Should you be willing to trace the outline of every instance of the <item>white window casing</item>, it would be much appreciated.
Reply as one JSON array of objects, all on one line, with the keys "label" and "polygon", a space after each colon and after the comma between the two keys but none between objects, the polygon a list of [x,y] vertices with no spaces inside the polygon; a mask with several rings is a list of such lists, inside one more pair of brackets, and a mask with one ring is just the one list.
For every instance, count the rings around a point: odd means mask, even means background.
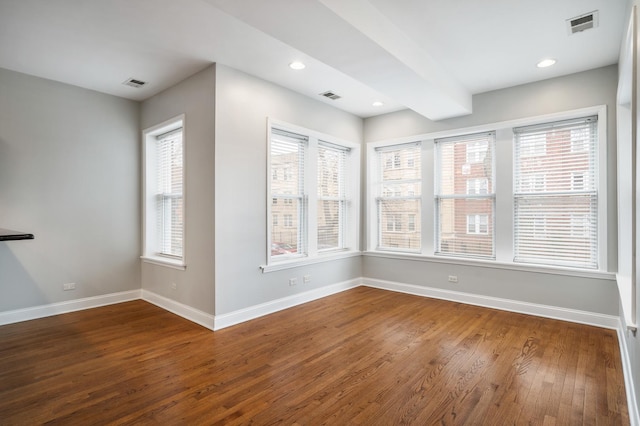
[{"label": "white window casing", "polygon": [[[367,231],[366,248],[370,255],[466,265],[492,265],[498,268],[586,277],[609,277],[607,261],[607,193],[606,106],[595,106],[580,109],[407,137],[391,140],[367,143]],[[543,259],[522,259],[522,250],[517,258],[517,241],[522,242],[523,232],[517,237],[515,198],[548,196],[557,185],[557,178],[541,170],[530,169],[516,177],[516,148],[514,131],[563,121],[581,119],[585,117],[597,117],[597,126],[594,133],[597,137],[597,144],[592,146],[585,130],[574,130],[566,149],[567,155],[589,155],[593,161],[593,174],[574,167],[562,178],[572,193],[598,193],[591,203],[596,206],[586,218],[583,211],[576,211],[567,217],[564,232],[568,238],[580,238],[597,230],[597,238],[591,240],[594,249],[591,253],[598,261],[589,265],[567,262],[548,262]],[[395,189],[381,186],[380,168],[386,165],[391,170],[400,170],[410,164],[394,155],[381,158],[380,152],[397,150],[400,145],[421,144],[421,178],[416,186],[421,197],[421,208],[415,219],[416,227],[421,233],[421,249],[409,250],[379,245],[381,229],[394,233],[400,218],[393,217],[390,225],[379,223],[379,200],[400,195]],[[443,252],[439,231],[440,212],[451,199],[461,199],[487,196],[493,199],[493,215],[487,214],[486,237],[492,235],[494,247],[492,257]],[[464,154],[457,173],[460,185],[455,195],[443,191],[441,175],[438,170],[440,157],[438,143],[483,134],[494,134],[493,151],[493,169],[485,184],[482,177],[474,175],[474,168],[482,165],[484,146],[482,142],[471,145],[471,149]],[[540,162],[552,154],[553,146],[550,140],[529,138],[519,153],[519,161]],[[552,233],[557,225],[548,216],[538,214],[530,218],[527,236],[530,240],[538,240]],[[481,237],[485,231],[484,220],[470,216],[484,212],[471,212],[459,215],[466,238]],[[409,228],[410,219],[406,215],[400,227],[405,226],[405,233]],[[473,234],[467,233],[472,226]]]},{"label": "white window casing", "polygon": [[182,269],[186,268],[185,234],[185,147],[184,114],[175,118],[143,131],[143,248],[142,259],[147,262]]},{"label": "white window casing", "polygon": [[297,126],[273,120],[268,120],[268,171],[267,226],[268,230],[267,263],[261,266],[262,272],[269,272],[330,259],[349,256],[358,250],[359,196],[359,145]]},{"label": "white window casing", "polygon": [[[598,116],[588,117],[514,128],[514,261],[594,269],[598,269]],[[546,145],[545,154],[532,158],[522,153],[523,145]],[[531,176],[544,176],[544,190],[531,185]],[[535,223],[543,219],[545,224],[544,232],[534,232],[534,228],[540,229]]]},{"label": "white window casing", "polygon": [[374,166],[376,171],[375,191],[376,227],[377,231],[376,242],[377,248],[383,250],[414,252],[420,252],[422,243],[421,238],[420,223],[414,219],[421,216],[422,180],[421,143],[415,142],[404,144],[387,146],[376,149],[376,161]]},{"label": "white window casing", "polygon": [[435,254],[442,255],[495,259],[494,229],[495,205],[495,132],[483,132],[475,134],[435,139],[435,213],[436,229]]}]

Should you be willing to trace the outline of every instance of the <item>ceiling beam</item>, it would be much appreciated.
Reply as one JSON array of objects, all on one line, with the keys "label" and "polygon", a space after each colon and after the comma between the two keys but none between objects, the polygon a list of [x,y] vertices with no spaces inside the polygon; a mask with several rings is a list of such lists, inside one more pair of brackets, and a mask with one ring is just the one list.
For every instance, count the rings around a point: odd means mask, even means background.
[{"label": "ceiling beam", "polygon": [[295,0],[206,0],[218,8],[269,35],[355,79],[430,119],[438,120],[472,113],[472,95],[414,41],[403,32],[367,0]]}]

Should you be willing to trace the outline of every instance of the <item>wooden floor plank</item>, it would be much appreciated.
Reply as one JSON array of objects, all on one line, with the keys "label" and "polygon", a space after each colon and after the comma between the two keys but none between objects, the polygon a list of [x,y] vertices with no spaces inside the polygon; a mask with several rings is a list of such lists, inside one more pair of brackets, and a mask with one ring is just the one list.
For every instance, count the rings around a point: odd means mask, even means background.
[{"label": "wooden floor plank", "polygon": [[51,424],[298,424],[302,425],[337,424],[387,425],[394,424],[537,424],[542,425],[587,424],[629,425],[617,337],[615,331],[437,300],[361,287],[213,333],[146,302],[135,301],[0,327],[0,425]]}]

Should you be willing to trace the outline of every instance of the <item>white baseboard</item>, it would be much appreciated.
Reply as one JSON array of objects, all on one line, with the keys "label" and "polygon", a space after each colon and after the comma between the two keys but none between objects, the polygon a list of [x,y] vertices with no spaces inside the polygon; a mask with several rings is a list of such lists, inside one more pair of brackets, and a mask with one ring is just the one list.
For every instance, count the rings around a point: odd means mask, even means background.
[{"label": "white baseboard", "polygon": [[633,378],[632,364],[629,355],[629,349],[627,345],[626,334],[628,331],[622,322],[623,321],[619,321],[617,331],[624,377],[626,393],[627,395],[627,403],[629,414],[630,426],[640,426],[640,413],[637,401],[635,388]]},{"label": "white baseboard", "polygon": [[4,325],[56,315],[82,310],[139,299],[141,295],[141,290],[134,290],[130,291],[109,294],[67,301],[8,311],[0,312],[0,325]]},{"label": "white baseboard", "polygon": [[214,330],[218,330],[279,311],[331,295],[337,293],[360,286],[361,284],[361,278],[346,281],[298,294],[275,300],[235,311],[225,314],[215,316]]},{"label": "white baseboard", "polygon": [[538,304],[466,293],[402,283],[366,278],[362,278],[363,285],[376,288],[440,299],[508,311],[561,320],[612,329],[618,329],[619,318],[615,316],[570,309]]},{"label": "white baseboard", "polygon": [[181,303],[157,294],[143,288],[141,298],[146,301],[184,318],[211,330],[214,330],[214,316],[187,305]]}]

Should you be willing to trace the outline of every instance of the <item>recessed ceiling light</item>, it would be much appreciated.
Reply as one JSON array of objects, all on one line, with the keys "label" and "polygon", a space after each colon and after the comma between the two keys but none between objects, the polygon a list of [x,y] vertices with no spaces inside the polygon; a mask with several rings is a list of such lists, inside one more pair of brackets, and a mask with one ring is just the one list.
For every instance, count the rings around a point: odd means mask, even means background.
[{"label": "recessed ceiling light", "polygon": [[372,103],[372,106],[376,107],[380,107],[384,105],[384,103],[380,101],[376,101]]},{"label": "recessed ceiling light", "polygon": [[289,67],[292,69],[297,70],[301,70],[305,68],[307,66],[303,63],[298,61],[295,61],[291,63],[290,62]]},{"label": "recessed ceiling light", "polygon": [[539,62],[537,65],[538,68],[545,68],[553,65],[557,62],[556,61],[555,59],[547,58],[549,59],[545,59]]}]

